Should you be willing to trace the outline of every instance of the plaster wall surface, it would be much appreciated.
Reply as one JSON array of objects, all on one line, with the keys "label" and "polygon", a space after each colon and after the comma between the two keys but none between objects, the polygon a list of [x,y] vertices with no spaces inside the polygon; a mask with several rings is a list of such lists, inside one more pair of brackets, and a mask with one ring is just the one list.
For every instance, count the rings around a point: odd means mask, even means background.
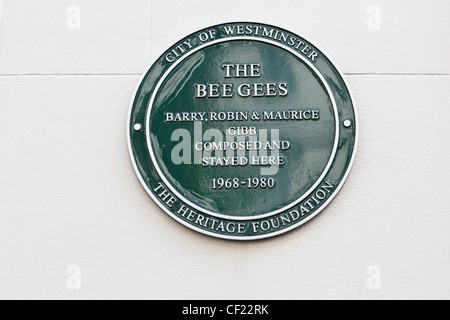
[{"label": "plaster wall surface", "polygon": [[[1,0],[0,37],[0,299],[404,299],[450,299],[450,171],[448,167],[450,156],[450,0],[370,0],[316,1],[218,0],[69,0]],[[175,222],[154,204],[139,183],[129,159],[125,130],[129,105],[141,76],[158,56],[183,37],[208,26],[233,21],[252,21],[275,25],[301,35],[326,52],[343,72],[353,91],[360,117],[360,132],[358,154],[349,178],[337,197],[318,217],[288,234],[264,241],[244,243],[219,240],[196,233]]]}]

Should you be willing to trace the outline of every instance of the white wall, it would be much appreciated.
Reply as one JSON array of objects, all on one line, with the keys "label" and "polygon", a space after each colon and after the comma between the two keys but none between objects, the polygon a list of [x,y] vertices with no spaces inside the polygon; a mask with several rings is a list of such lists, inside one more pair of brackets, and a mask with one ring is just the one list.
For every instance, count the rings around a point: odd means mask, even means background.
[{"label": "white wall", "polygon": [[[132,0],[2,0],[0,30],[0,298],[43,298],[258,299],[348,298],[357,299],[450,298],[450,171],[448,167],[450,155],[450,45],[450,0],[319,0],[313,1],[295,0]],[[129,160],[125,130],[129,104],[141,75],[152,61],[184,36],[211,25],[238,20],[253,21],[276,25],[303,36],[327,52],[345,74],[354,92],[359,111],[361,132],[358,155],[349,179],[335,200],[317,218],[298,229],[283,236],[258,242],[240,243],[214,239],[193,232],[174,221],[155,205],[140,185]]]}]

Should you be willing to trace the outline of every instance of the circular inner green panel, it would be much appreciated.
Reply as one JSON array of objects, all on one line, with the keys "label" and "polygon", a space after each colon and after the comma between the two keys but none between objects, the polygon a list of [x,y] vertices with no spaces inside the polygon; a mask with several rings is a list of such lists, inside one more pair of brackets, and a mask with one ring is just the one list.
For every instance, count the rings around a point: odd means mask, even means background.
[{"label": "circular inner green panel", "polygon": [[[289,51],[275,45],[255,40],[235,40],[204,47],[187,56],[163,79],[150,107],[149,122],[151,151],[162,176],[172,191],[196,209],[215,215],[243,219],[266,215],[285,208],[306,195],[328,168],[332,156],[336,149],[336,116],[331,97],[317,74],[301,59]],[[241,146],[246,142],[244,150],[209,150],[213,146],[223,146],[222,142],[237,142],[233,146]],[[236,64],[254,66],[245,68]],[[266,160],[272,165],[264,165]]]}]

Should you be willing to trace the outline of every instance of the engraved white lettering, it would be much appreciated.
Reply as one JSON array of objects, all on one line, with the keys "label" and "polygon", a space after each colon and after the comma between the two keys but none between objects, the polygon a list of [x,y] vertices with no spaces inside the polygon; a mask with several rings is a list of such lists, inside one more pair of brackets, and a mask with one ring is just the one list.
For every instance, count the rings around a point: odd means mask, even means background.
[{"label": "engraved white lettering", "polygon": [[295,50],[304,55],[313,62],[316,62],[319,54],[312,46],[284,31],[279,30],[275,28],[271,28],[259,26],[247,25],[239,25],[237,26],[224,26],[223,30],[226,36],[239,36],[246,35],[248,36],[253,35],[268,38],[277,41],[295,49]]},{"label": "engraved white lettering", "polygon": [[[282,83],[276,83],[271,82],[267,83],[243,83],[237,86],[237,96],[244,98],[255,97],[286,97],[288,94],[288,84],[284,82]],[[232,98],[235,96],[234,85],[230,83],[221,84],[219,83],[215,83],[211,84],[194,84],[195,98],[200,99],[209,98],[207,99],[220,98]],[[244,64],[236,63],[234,64],[222,64],[220,69],[224,70],[224,78],[227,79],[233,78],[238,79],[250,79],[259,78],[262,76],[261,65],[256,63],[252,64]],[[170,57],[170,60],[175,60],[175,57]]]},{"label": "engraved white lettering", "polygon": [[174,207],[173,206],[177,201],[177,199],[160,183],[158,183],[158,187],[154,189],[153,190],[157,193],[158,197],[162,199],[165,204],[170,208]]},{"label": "engraved white lettering", "polygon": [[166,56],[166,61],[170,63],[172,63],[178,59],[180,57],[186,53],[191,49],[194,47],[191,43],[191,39],[187,39],[170,51]]}]

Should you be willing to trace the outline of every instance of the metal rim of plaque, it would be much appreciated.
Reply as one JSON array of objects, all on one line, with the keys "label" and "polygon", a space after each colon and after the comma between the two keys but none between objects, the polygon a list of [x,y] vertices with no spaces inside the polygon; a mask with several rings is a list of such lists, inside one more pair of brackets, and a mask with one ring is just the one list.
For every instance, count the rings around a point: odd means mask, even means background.
[{"label": "metal rim of plaque", "polygon": [[356,154],[359,124],[351,92],[343,76],[325,54],[312,43],[285,29],[259,23],[240,22],[217,25],[191,34],[171,47],[152,65],[139,84],[131,104],[127,126],[129,151],[135,171],[143,187],[155,202],[172,218],[191,229],[210,236],[232,240],[255,240],[276,236],[297,228],[316,216],[332,201],[347,179]]}]

